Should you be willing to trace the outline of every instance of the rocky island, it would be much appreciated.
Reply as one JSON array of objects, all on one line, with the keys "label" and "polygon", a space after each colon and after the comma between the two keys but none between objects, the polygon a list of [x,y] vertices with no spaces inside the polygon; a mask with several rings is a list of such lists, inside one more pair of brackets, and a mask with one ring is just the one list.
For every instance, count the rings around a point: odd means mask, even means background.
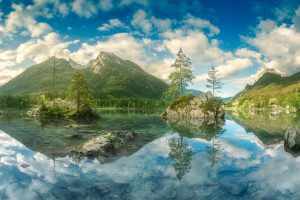
[{"label": "rocky island", "polygon": [[213,95],[209,92],[197,96],[191,95],[186,95],[182,96],[178,99],[171,103],[163,113],[162,116],[165,120],[172,123],[185,121],[196,125],[209,124],[213,124],[218,123],[224,121],[224,117],[225,113],[223,108],[219,99],[213,97]]}]

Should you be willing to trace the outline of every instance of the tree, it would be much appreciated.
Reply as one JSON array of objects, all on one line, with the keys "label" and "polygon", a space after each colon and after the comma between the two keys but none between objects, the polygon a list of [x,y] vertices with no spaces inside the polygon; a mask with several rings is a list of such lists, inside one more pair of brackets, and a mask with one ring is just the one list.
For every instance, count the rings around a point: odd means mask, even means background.
[{"label": "tree", "polygon": [[224,84],[220,81],[218,71],[214,66],[212,66],[210,71],[209,71],[207,80],[208,84],[206,86],[211,89],[212,89],[212,93],[214,97],[215,95],[215,91],[218,91],[222,89],[223,85]]},{"label": "tree", "polygon": [[194,78],[192,71],[191,62],[189,58],[184,54],[182,49],[181,47],[174,62],[175,63],[170,66],[174,68],[176,70],[169,75],[170,86],[168,90],[166,92],[167,96],[173,96],[178,92],[180,92],[180,94],[184,94],[184,89],[188,86],[189,82],[190,84]]},{"label": "tree", "polygon": [[174,162],[172,165],[174,168],[177,174],[177,178],[180,180],[184,177],[184,175],[190,171],[191,167],[192,155],[192,151],[188,144],[184,142],[182,137],[181,137],[177,139],[174,138],[170,140],[169,141],[170,150],[169,156]]},{"label": "tree", "polygon": [[71,82],[69,96],[70,99],[75,101],[77,110],[77,112],[81,111],[82,108],[89,108],[91,101],[92,98],[91,93],[88,87],[88,84],[84,76],[80,71],[76,71]]},{"label": "tree", "polygon": [[212,113],[214,117],[214,118],[216,125],[219,121],[219,118],[221,118],[225,117],[220,115],[225,113],[222,113],[222,108],[224,104],[223,100],[221,98],[213,97],[211,98],[208,99],[208,100],[201,104],[201,106],[200,106],[204,113],[205,117],[209,115],[209,113]]}]

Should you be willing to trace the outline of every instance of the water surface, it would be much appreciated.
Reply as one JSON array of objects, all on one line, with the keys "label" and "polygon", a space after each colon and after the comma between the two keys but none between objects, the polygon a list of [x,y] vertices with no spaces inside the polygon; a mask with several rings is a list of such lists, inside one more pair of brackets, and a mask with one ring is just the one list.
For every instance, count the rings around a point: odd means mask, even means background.
[{"label": "water surface", "polygon": [[[294,114],[284,114],[276,115],[269,113],[236,113],[228,114],[224,125],[220,127],[196,127],[186,124],[168,125],[156,114],[126,113],[109,113],[103,114],[103,119],[91,124],[77,124],[75,127],[74,122],[44,122],[36,121],[22,117],[3,117],[0,121],[0,199],[169,199],[300,199],[300,159],[284,151],[282,140],[284,130],[288,127],[299,127],[299,117]],[[102,133],[103,130],[121,130],[137,130],[149,133],[149,137],[141,141],[129,150],[126,154],[105,162],[100,162],[96,159],[92,160],[84,159],[79,162],[75,160],[68,154],[68,150]],[[81,135],[81,140],[69,138],[75,132]]]}]

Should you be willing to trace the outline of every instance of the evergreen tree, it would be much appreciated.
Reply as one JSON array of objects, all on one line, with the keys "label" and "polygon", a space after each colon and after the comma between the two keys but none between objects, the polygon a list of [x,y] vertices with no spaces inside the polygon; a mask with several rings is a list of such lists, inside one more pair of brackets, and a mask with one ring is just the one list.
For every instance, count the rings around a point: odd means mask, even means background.
[{"label": "evergreen tree", "polygon": [[76,71],[71,82],[70,88],[69,97],[71,100],[75,101],[77,109],[77,113],[78,112],[82,110],[80,109],[89,108],[91,101],[92,98],[90,90],[89,90],[87,81],[84,76],[80,71]]},{"label": "evergreen tree", "polygon": [[169,89],[166,92],[167,96],[173,96],[178,92],[180,92],[180,94],[184,94],[184,89],[188,86],[189,82],[190,84],[194,78],[192,71],[191,62],[189,58],[184,54],[182,48],[180,48],[179,53],[178,51],[176,59],[174,63],[171,67],[175,68],[175,71],[173,72],[169,75],[170,85]]},{"label": "evergreen tree", "polygon": [[223,83],[220,81],[218,71],[214,66],[212,66],[210,71],[209,71],[207,80],[208,84],[206,86],[211,89],[212,89],[212,93],[214,97],[215,96],[215,92],[216,92],[222,89]]},{"label": "evergreen tree", "polygon": [[184,176],[184,175],[188,173],[190,171],[191,167],[192,155],[192,151],[191,149],[186,142],[183,141],[183,137],[181,137],[177,139],[174,138],[169,141],[169,145],[170,149],[169,157],[174,161],[172,165],[174,168],[177,174],[177,177],[180,181]]}]

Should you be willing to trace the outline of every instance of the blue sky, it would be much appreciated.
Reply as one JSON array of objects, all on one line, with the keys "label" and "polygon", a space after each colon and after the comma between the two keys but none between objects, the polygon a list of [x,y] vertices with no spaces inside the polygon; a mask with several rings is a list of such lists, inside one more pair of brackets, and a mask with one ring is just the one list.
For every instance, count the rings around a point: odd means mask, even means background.
[{"label": "blue sky", "polygon": [[224,89],[219,95],[224,96],[230,96],[241,90],[247,84],[253,83],[266,68],[273,68],[285,75],[290,75],[300,70],[300,0],[195,0],[186,1],[164,0],[159,1],[145,0],[77,0],[62,1],[58,0],[32,0],[20,1],[0,0],[0,84],[3,84],[33,64],[38,63],[54,55],[65,58],[71,58],[79,63],[84,64],[98,55],[100,51],[106,51],[114,53],[122,58],[134,61],[150,73],[165,80],[172,70],[170,66],[174,60],[176,52],[182,47],[186,55],[191,58],[196,78],[190,88],[206,91],[205,85],[206,75],[212,65],[218,69],[225,84]]}]

